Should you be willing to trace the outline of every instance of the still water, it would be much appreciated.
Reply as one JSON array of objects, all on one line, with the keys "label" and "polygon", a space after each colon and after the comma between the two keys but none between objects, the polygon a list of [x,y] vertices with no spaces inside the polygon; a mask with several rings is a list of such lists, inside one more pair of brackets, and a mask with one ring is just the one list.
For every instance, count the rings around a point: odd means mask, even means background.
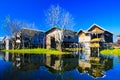
[{"label": "still water", "polygon": [[56,55],[44,54],[17,54],[7,53],[9,52],[4,53],[0,52],[0,80],[120,80],[120,57],[112,56],[105,56],[101,55],[100,57],[91,57],[90,55],[86,55],[81,53],[77,54]]}]

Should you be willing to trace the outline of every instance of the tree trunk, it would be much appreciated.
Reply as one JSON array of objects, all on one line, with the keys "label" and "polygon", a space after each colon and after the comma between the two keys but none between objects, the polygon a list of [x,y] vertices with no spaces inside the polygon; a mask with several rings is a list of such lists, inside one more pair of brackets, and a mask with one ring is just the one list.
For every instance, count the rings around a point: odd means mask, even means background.
[{"label": "tree trunk", "polygon": [[13,51],[15,47],[15,43],[13,42],[12,42],[12,47]]},{"label": "tree trunk", "polygon": [[62,52],[63,51],[62,46],[62,42],[59,42],[58,49],[58,50]]}]

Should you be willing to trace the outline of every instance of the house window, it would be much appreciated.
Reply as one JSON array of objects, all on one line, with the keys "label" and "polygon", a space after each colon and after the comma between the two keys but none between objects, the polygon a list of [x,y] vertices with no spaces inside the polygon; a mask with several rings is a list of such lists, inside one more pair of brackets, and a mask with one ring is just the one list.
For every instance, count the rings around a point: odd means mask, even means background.
[{"label": "house window", "polygon": [[67,38],[67,36],[64,36],[64,38]]},{"label": "house window", "polygon": [[89,34],[84,34],[87,36],[89,36]]},{"label": "house window", "polygon": [[43,40],[39,40],[39,44],[41,41]]},{"label": "house window", "polygon": [[68,36],[68,39],[71,39],[71,36]]}]

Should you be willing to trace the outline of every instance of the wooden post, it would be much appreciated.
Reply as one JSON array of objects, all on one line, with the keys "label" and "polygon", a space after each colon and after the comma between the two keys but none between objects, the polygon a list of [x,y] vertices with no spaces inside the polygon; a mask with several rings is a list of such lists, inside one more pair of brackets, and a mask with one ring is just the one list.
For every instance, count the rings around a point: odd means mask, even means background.
[{"label": "wooden post", "polygon": [[[98,48],[98,58],[99,56],[99,46]],[[97,37],[98,39],[98,35],[97,33]],[[99,40],[98,43],[99,45]]]},{"label": "wooden post", "polygon": [[6,36],[5,43],[5,49],[8,50],[9,50],[9,45],[10,47],[9,42],[9,38],[10,37]]},{"label": "wooden post", "polygon": [[5,52],[5,60],[8,61],[9,61],[9,52]]},{"label": "wooden post", "polygon": [[99,46],[98,48],[98,58],[99,56]]}]

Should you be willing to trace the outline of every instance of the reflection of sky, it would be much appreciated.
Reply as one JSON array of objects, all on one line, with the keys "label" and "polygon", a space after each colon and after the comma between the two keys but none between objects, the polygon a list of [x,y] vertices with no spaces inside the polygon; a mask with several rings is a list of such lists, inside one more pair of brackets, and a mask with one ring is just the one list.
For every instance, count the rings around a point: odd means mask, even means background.
[{"label": "reflection of sky", "polygon": [[0,80],[3,80],[3,76],[5,78],[7,78],[9,74],[5,74],[8,73],[12,70],[12,64],[10,62],[6,62],[0,59]]}]

